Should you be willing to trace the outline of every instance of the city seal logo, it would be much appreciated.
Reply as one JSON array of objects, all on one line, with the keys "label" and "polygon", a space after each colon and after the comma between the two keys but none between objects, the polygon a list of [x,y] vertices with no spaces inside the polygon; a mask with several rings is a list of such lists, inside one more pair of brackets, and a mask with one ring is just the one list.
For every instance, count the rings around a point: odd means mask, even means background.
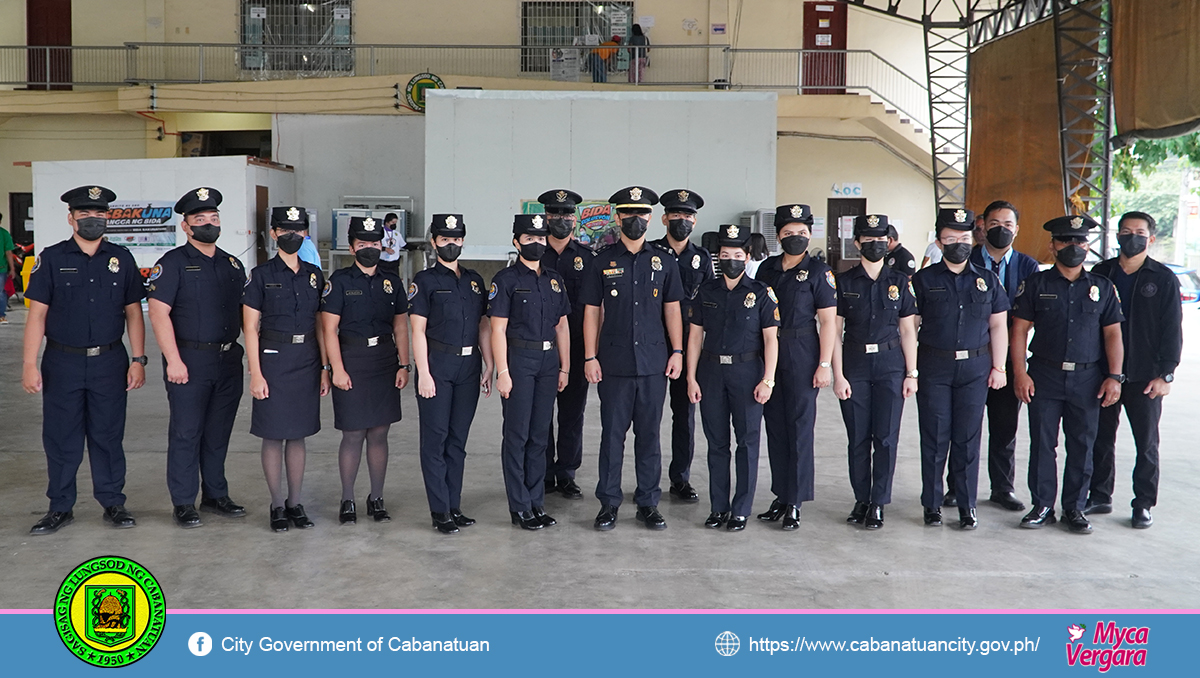
[{"label": "city seal logo", "polygon": [[69,651],[84,662],[99,667],[115,667],[129,665],[141,659],[152,650],[163,634],[166,618],[166,606],[163,591],[151,573],[135,561],[117,556],[105,556],[88,560],[72,570],[59,587],[54,603],[55,625],[61,639]]},{"label": "city seal logo", "polygon": [[836,280],[834,275],[832,271],[826,271],[825,276],[827,284],[833,289],[835,290],[837,289]]},{"label": "city seal logo", "polygon": [[410,284],[407,293],[407,299],[411,301],[415,297],[419,290],[418,285],[414,282]]},{"label": "city seal logo", "polygon": [[199,188],[196,192],[196,196],[198,200],[203,201],[207,201],[209,198],[209,190],[206,188]]},{"label": "city seal logo", "polygon": [[413,76],[406,86],[405,91],[406,102],[409,108],[419,113],[424,113],[426,106],[426,91],[430,89],[446,89],[445,85],[441,78],[431,73],[420,73]]},{"label": "city seal logo", "polygon": [[332,289],[332,285],[331,281],[327,280],[321,295],[323,299],[330,294]]}]

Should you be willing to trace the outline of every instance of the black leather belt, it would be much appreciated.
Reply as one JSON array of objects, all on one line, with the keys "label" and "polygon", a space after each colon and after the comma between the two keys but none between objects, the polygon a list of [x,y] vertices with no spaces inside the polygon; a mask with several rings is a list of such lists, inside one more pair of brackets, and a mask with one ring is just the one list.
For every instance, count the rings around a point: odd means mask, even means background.
[{"label": "black leather belt", "polygon": [[1081,371],[1097,365],[1099,361],[1095,361],[1083,363],[1069,362],[1057,362],[1042,358],[1034,355],[1031,360],[1051,368],[1066,371]]},{"label": "black leather belt", "polygon": [[874,343],[862,344],[848,343],[844,344],[844,349],[848,349],[854,352],[870,354],[879,353],[893,349],[900,345],[900,341],[898,338],[884,343]]},{"label": "black leather belt", "polygon": [[176,339],[177,346],[191,349],[224,352],[231,350],[236,344],[236,342],[221,343],[217,342],[198,342]]},{"label": "black leather belt", "polygon": [[701,354],[702,358],[710,362],[714,362],[725,365],[746,362],[760,358],[761,352],[757,351],[739,354],[723,355],[704,350]]},{"label": "black leather belt", "polygon": [[936,349],[929,347],[921,346],[918,353],[924,353],[937,358],[959,361],[990,354],[990,346],[985,346],[970,350],[959,350],[953,351]]},{"label": "black leather belt", "polygon": [[426,340],[428,347],[432,350],[443,353],[460,356],[469,356],[473,354],[475,350],[475,346],[467,346],[463,347],[446,344],[442,342],[427,338]]},{"label": "black leather belt", "polygon": [[67,353],[87,356],[92,357],[100,355],[123,345],[120,340],[105,345],[90,347],[77,347],[69,346],[47,338],[47,348],[56,350]]},{"label": "black leather belt", "polygon": [[781,328],[778,332],[778,338],[798,338],[817,334],[816,326],[810,326],[795,328]]},{"label": "black leather belt", "polygon": [[315,340],[315,333],[311,332],[298,334],[289,334],[267,330],[261,330],[259,334],[260,340],[278,343],[289,344],[303,344]]},{"label": "black leather belt", "polygon": [[394,338],[391,334],[368,337],[347,333],[338,333],[339,344],[344,347],[373,347],[381,345],[394,345]]},{"label": "black leather belt", "polygon": [[538,342],[534,341],[527,341],[511,338],[507,338],[507,343],[510,348],[516,348],[541,351],[548,351],[556,348],[556,343],[554,340]]}]

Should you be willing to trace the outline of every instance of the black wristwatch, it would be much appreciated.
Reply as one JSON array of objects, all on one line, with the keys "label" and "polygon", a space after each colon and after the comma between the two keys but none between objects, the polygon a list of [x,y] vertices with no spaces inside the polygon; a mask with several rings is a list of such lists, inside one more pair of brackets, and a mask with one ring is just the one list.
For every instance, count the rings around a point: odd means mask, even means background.
[{"label": "black wristwatch", "polygon": [[683,349],[673,349],[671,354],[677,354],[682,355],[683,353]]},{"label": "black wristwatch", "polygon": [[1112,379],[1116,381],[1120,384],[1124,384],[1126,381],[1126,375],[1122,373],[1123,374],[1108,374],[1106,378]]},{"label": "black wristwatch", "polygon": [[145,355],[141,356],[131,357],[131,363],[136,363],[145,366],[148,364],[148,358]]},{"label": "black wristwatch", "polygon": [[1173,383],[1174,379],[1174,373],[1167,373],[1160,378],[1167,384]]},{"label": "black wristwatch", "polygon": [[413,367],[409,364],[402,364],[398,366],[400,367],[398,368],[411,372],[412,368]]}]

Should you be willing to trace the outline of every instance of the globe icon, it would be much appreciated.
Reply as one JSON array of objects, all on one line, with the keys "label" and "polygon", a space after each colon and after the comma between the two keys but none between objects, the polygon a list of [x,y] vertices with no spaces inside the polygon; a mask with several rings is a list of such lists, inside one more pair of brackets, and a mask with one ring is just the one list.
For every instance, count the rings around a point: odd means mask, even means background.
[{"label": "globe icon", "polygon": [[725,631],[716,636],[715,647],[716,651],[722,656],[728,657],[736,654],[740,648],[740,640],[738,636],[730,631]]}]

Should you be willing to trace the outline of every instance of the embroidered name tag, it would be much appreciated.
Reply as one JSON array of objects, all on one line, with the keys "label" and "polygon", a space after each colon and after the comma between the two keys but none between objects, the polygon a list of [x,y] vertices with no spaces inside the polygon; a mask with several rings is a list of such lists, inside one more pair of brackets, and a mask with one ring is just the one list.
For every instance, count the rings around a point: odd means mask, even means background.
[{"label": "embroidered name tag", "polygon": [[282,289],[283,285],[279,283],[267,283],[263,286],[268,289]]},{"label": "embroidered name tag", "polygon": [[1039,298],[1042,299],[1057,299],[1059,295],[1055,294],[1039,294]]},{"label": "embroidered name tag", "polygon": [[435,290],[434,293],[437,294],[450,294],[453,292],[450,290]]},{"label": "embroidered name tag", "polygon": [[58,269],[60,273],[77,273],[79,269],[75,268],[60,268]]},{"label": "embroidered name tag", "polygon": [[345,296],[360,296],[364,293],[362,290],[353,289],[349,290],[345,290]]},{"label": "embroidered name tag", "polygon": [[184,271],[201,271],[203,267],[199,266],[186,266]]},{"label": "embroidered name tag", "polygon": [[531,292],[531,290],[526,288],[515,288],[514,291],[516,293],[526,293],[526,294]]},{"label": "embroidered name tag", "polygon": [[849,298],[858,298],[861,296],[857,293],[849,292],[845,292],[844,291],[843,296]]},{"label": "embroidered name tag", "polygon": [[711,307],[715,308],[718,307],[718,304],[714,302],[704,301],[702,301],[702,305],[706,307]]},{"label": "embroidered name tag", "polygon": [[930,287],[928,291],[931,292],[944,292],[948,289],[945,287]]}]

